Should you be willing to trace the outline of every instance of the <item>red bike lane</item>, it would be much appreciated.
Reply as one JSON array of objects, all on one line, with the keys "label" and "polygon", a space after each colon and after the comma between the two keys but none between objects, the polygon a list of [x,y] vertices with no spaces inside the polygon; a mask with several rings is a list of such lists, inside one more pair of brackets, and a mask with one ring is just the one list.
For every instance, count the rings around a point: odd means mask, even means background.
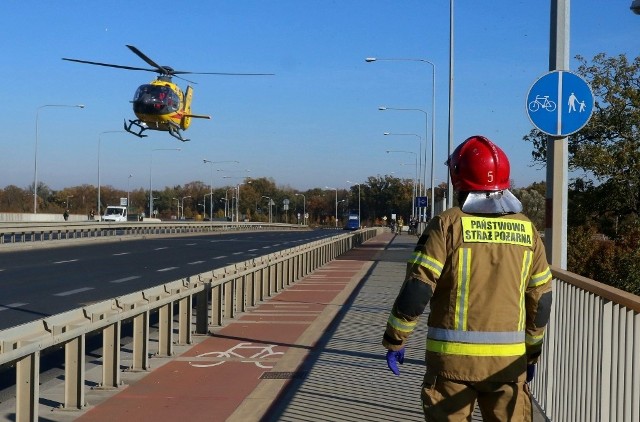
[{"label": "red bike lane", "polygon": [[234,320],[171,361],[154,370],[101,403],[89,408],[76,420],[87,421],[142,420],[173,421],[185,418],[190,421],[257,421],[268,409],[288,382],[295,377],[305,358],[369,270],[377,252],[385,248],[393,238],[392,234],[384,233],[328,263]]}]

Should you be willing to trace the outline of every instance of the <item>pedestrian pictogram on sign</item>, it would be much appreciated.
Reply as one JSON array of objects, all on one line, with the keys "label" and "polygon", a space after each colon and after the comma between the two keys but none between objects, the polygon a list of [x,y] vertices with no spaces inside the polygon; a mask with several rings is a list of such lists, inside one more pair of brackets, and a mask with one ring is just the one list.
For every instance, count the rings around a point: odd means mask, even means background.
[{"label": "pedestrian pictogram on sign", "polygon": [[526,104],[528,116],[533,124],[541,131],[551,136],[564,137],[579,131],[590,119],[594,105],[594,97],[590,87],[579,75],[566,71],[554,71],[543,76],[534,83],[527,96]]}]

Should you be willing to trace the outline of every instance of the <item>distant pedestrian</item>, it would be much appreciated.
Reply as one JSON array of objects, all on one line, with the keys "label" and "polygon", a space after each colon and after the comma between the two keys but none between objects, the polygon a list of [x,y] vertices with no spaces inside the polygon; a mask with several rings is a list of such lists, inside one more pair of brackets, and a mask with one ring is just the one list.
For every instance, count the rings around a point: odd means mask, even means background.
[{"label": "distant pedestrian", "polygon": [[69,215],[69,211],[70,210],[66,209],[63,214],[63,217],[65,221],[68,221]]}]

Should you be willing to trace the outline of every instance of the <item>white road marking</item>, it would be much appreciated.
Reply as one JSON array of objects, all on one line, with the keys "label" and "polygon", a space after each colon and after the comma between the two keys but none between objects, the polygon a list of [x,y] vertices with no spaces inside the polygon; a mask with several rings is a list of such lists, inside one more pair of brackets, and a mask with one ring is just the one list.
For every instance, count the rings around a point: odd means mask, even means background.
[{"label": "white road marking", "polygon": [[179,268],[177,267],[168,267],[164,268],[157,270],[157,272],[163,272],[173,270]]},{"label": "white road marking", "polygon": [[54,294],[54,296],[67,296],[83,292],[95,289],[92,287],[82,287],[84,288],[80,288],[64,292]]},{"label": "white road marking", "polygon": [[194,265],[203,263],[206,261],[196,261],[188,263],[188,265]]},{"label": "white road marking", "polygon": [[193,246],[198,244],[196,243],[188,243],[190,244],[186,244],[186,246]]},{"label": "white road marking", "polygon": [[218,256],[213,258],[211,258],[215,260],[225,258],[228,256]]},{"label": "white road marking", "polygon": [[78,259],[73,259],[71,260],[66,260],[54,262],[52,263],[55,264],[69,263],[78,261]]},{"label": "white road marking", "polygon": [[122,253],[117,253],[113,254],[113,256],[117,256],[126,255],[130,254],[130,252],[120,252]]},{"label": "white road marking", "polygon": [[233,255],[237,255],[244,254],[244,252],[237,252],[233,253]]},{"label": "white road marking", "polygon": [[158,248],[153,249],[155,250],[161,250],[168,249],[168,247],[160,247]]},{"label": "white road marking", "polygon": [[267,249],[273,247],[271,246],[263,246],[262,249]]},{"label": "white road marking", "polygon": [[23,306],[27,305],[27,303],[11,303],[13,304],[9,304],[2,306],[0,306],[0,311],[8,310]]},{"label": "white road marking", "polygon": [[140,278],[140,276],[128,276],[130,277],[120,278],[122,279],[111,280],[110,283],[120,283]]},{"label": "white road marking", "polygon": [[251,252],[256,251],[259,249],[250,249],[247,251]]}]

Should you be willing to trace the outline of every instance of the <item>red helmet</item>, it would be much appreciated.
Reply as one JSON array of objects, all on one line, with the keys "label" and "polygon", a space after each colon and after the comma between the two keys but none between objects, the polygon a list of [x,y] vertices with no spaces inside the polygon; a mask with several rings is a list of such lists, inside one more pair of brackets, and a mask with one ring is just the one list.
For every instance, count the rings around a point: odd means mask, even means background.
[{"label": "red helmet", "polygon": [[457,191],[467,192],[472,191],[497,191],[509,188],[510,165],[507,157],[503,151],[490,140],[482,136],[472,136],[459,145],[450,156],[448,162],[453,188]]}]

